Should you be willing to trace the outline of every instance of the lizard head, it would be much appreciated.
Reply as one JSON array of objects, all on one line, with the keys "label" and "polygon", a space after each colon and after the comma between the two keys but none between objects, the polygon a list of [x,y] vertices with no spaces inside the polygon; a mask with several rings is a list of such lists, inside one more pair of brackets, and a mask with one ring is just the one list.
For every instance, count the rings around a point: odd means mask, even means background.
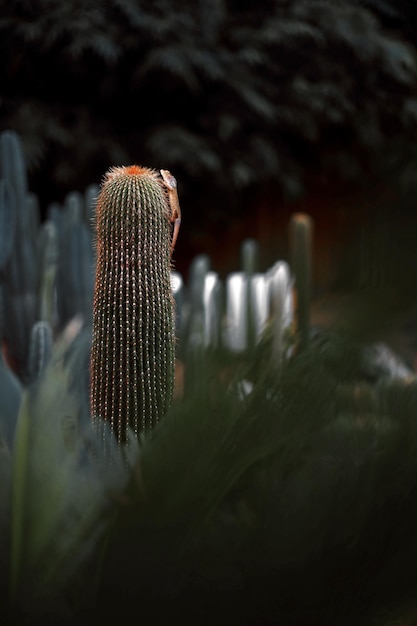
[{"label": "lizard head", "polygon": [[177,188],[177,182],[175,178],[170,172],[171,171],[167,170],[161,169],[160,172],[164,183],[170,192],[171,191]]}]

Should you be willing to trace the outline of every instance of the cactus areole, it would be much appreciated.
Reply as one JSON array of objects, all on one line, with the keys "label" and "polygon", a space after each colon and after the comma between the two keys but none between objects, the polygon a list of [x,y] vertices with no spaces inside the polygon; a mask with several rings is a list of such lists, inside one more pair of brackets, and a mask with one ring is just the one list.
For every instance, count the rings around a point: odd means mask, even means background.
[{"label": "cactus areole", "polygon": [[120,444],[127,442],[129,428],[138,436],[141,431],[151,429],[168,409],[172,400],[174,380],[174,304],[170,282],[171,256],[172,207],[166,183],[157,171],[137,166],[111,168],[105,176],[97,202],[95,220],[97,260],[93,310],[93,333],[91,359],[91,411],[93,422],[107,421]]}]

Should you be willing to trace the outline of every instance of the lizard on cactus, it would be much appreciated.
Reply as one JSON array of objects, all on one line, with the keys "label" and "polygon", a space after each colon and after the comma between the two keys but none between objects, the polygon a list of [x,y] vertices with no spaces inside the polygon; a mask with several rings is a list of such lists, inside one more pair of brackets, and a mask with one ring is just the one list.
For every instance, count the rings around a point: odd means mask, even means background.
[{"label": "lizard on cactus", "polygon": [[[161,175],[155,170],[135,165],[126,167],[113,167],[106,174],[97,201],[95,218],[97,263],[93,308],[93,333],[91,357],[91,378],[90,401],[93,422],[100,418],[108,422],[119,444],[126,443],[130,428],[137,437],[141,431],[151,429],[169,408],[173,397],[175,332],[174,327],[174,303],[170,282],[171,256],[179,228],[180,213],[175,178],[166,170],[161,170]],[[171,240],[172,222],[175,229]]]}]

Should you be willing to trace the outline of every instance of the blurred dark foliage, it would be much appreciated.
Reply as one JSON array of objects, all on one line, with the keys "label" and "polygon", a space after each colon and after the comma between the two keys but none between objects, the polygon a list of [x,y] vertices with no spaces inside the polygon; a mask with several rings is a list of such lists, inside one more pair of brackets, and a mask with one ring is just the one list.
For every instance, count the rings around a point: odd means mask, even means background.
[{"label": "blurred dark foliage", "polygon": [[[170,623],[238,626],[414,626],[417,613],[416,471],[417,427],[415,416],[417,378],[392,367],[392,357],[379,359],[377,349],[352,338],[351,333],[312,329],[310,346],[279,365],[272,358],[268,335],[255,351],[233,356],[222,351],[204,352],[199,382],[187,390],[155,428],[124,449],[130,460],[129,476],[124,470],[127,461],[112,448],[112,464],[104,449],[113,443],[90,430],[88,413],[79,412],[83,404],[82,363],[86,350],[85,334],[59,339],[49,364],[21,407],[13,450],[0,440],[0,537],[22,537],[12,557],[18,566],[14,580],[18,594],[8,601],[8,541],[0,541],[0,586],[1,624],[17,626],[84,626],[129,623],[157,626]],[[26,481],[11,479],[24,466],[31,468]],[[27,525],[20,524],[19,507]]]},{"label": "blurred dark foliage", "polygon": [[156,0],[150,3],[137,0],[109,0],[104,3],[84,3],[77,0],[39,0],[36,4],[23,0],[0,1],[1,102],[0,129],[16,129],[23,138],[33,188],[44,202],[61,199],[66,192],[98,182],[109,165],[135,162],[172,169],[181,181],[184,202],[197,210],[189,218],[190,226],[201,218],[201,211],[217,202],[210,218],[226,208],[232,214],[242,207],[242,194],[272,182],[283,197],[299,197],[304,191],[304,172],[308,170],[322,179],[340,179],[356,185],[374,181],[410,161],[417,133],[417,61],[413,42],[417,20],[413,3],[369,0],[268,0],[263,2],[223,0]]},{"label": "blurred dark foliage", "polygon": [[[416,10],[411,2],[388,0],[242,0],[157,0],[151,3],[138,0],[109,0],[104,3],[50,0],[0,0],[0,85],[0,130],[13,129],[22,137],[29,174],[29,188],[39,196],[43,217],[50,201],[62,201],[71,190],[83,191],[92,183],[98,183],[109,166],[132,163],[173,170],[179,182],[188,240],[182,240],[178,269],[185,272],[192,257],[203,250],[216,257],[216,250],[232,248],[234,239],[250,236],[264,190],[273,200],[268,212],[278,213],[288,201],[309,198],[312,187],[323,189],[324,197],[334,189],[345,198],[359,195],[377,220],[387,189],[394,192],[390,199],[396,214],[414,205],[417,126],[417,56],[414,42],[417,29]],[[348,252],[344,252],[342,264],[349,268]],[[316,218],[317,214],[309,206],[306,210]],[[286,251],[274,250],[273,258]],[[357,217],[349,218],[356,229]]]}]

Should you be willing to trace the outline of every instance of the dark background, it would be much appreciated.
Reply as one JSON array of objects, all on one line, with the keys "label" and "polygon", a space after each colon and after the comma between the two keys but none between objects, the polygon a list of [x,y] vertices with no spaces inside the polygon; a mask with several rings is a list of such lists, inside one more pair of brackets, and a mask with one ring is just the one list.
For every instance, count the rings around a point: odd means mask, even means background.
[{"label": "dark background", "polygon": [[[364,263],[380,263],[387,255],[386,243],[395,241],[397,267],[414,279],[414,227],[417,151],[417,9],[411,0],[358,1],[350,0],[152,0],[111,0],[90,3],[77,0],[0,1],[0,130],[13,129],[21,134],[28,165],[30,188],[38,195],[44,216],[51,201],[63,202],[70,190],[84,191],[90,183],[99,183],[109,166],[134,163],[171,170],[178,180],[183,222],[176,253],[176,268],[185,273],[196,253],[210,253],[214,268],[223,274],[239,267],[239,242],[250,235],[260,240],[262,268],[286,254],[288,216],[294,211],[307,211],[316,219],[315,282],[318,291],[362,280],[366,286]],[[358,249],[365,248],[369,259],[358,264]]]}]

